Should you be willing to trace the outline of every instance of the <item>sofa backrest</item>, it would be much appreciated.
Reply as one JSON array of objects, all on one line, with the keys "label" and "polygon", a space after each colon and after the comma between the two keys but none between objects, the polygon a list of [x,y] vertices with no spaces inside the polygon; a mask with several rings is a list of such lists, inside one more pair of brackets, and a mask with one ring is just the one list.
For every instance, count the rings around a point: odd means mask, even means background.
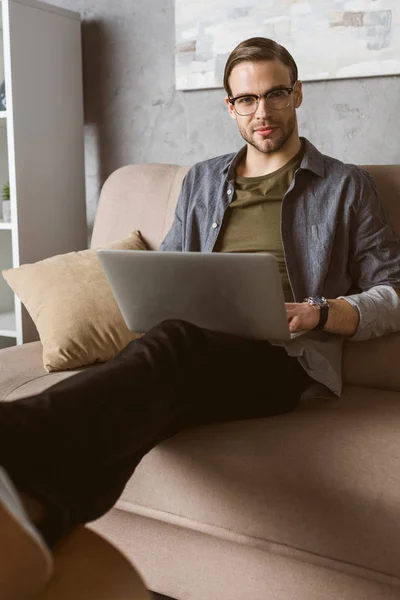
[{"label": "sofa backrest", "polygon": [[[91,246],[97,247],[114,240],[125,237],[132,229],[139,229],[152,249],[158,248],[169,229],[172,223],[177,200],[183,179],[189,167],[160,164],[127,165],[114,172],[106,181],[102,190],[93,231]],[[381,196],[390,221],[400,236],[400,166],[366,166],[373,176]]]},{"label": "sofa backrest", "polygon": [[400,165],[388,165],[383,166],[368,166],[362,167],[369,171],[373,177],[374,180],[389,220],[397,234],[400,236]]},{"label": "sofa backrest", "polygon": [[159,164],[127,165],[114,172],[107,180],[102,188],[91,241],[91,247],[96,248],[108,242],[125,237],[129,232],[135,229],[140,230],[145,240],[151,249],[157,249],[172,225],[176,205],[183,179],[189,167]]},{"label": "sofa backrest", "polygon": [[[144,164],[126,166],[114,172],[103,186],[94,227],[91,246],[98,247],[110,241],[125,237],[132,229],[139,229],[151,249],[157,249],[172,224],[176,203],[184,176],[189,168],[175,165]],[[393,356],[400,356],[400,334],[395,334],[367,342],[345,343],[343,374],[345,383],[385,389],[395,389],[400,391],[400,369],[393,369]],[[381,197],[389,220],[400,237],[400,166],[368,166]]]}]

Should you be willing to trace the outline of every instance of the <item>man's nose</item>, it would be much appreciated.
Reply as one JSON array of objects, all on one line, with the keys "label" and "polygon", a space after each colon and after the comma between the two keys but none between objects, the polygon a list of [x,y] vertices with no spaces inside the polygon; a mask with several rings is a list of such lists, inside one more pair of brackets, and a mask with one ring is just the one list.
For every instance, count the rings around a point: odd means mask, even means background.
[{"label": "man's nose", "polygon": [[255,113],[255,117],[260,119],[264,119],[270,115],[272,114],[272,112],[266,101],[266,97],[261,97],[256,111]]}]

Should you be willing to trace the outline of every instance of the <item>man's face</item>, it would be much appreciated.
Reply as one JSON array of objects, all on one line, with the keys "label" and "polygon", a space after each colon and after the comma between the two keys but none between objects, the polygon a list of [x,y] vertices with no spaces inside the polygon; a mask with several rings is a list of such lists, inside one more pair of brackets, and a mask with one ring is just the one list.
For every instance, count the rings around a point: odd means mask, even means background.
[{"label": "man's face", "polygon": [[[298,82],[288,101],[289,107],[279,110],[270,109],[263,97],[260,101],[256,112],[248,116],[242,116],[237,114],[227,98],[226,102],[229,109],[230,116],[237,121],[239,131],[244,140],[259,151],[265,154],[281,150],[294,133],[297,125],[296,110],[302,103],[302,94],[301,83]],[[233,97],[245,94],[263,94],[279,87],[290,88],[292,84],[289,68],[277,60],[257,62],[241,62],[232,70],[229,81]]]}]

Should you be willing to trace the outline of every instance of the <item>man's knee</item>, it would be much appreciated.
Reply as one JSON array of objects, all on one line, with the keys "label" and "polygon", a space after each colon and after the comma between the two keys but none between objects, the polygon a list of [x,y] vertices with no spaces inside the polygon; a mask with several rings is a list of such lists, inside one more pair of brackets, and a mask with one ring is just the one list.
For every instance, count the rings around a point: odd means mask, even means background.
[{"label": "man's knee", "polygon": [[165,319],[151,328],[147,334],[147,335],[154,334],[161,334],[174,335],[179,334],[187,336],[194,335],[198,335],[201,330],[198,326],[182,319]]},{"label": "man's knee", "polygon": [[131,356],[131,353],[144,346],[145,347],[155,341],[175,346],[174,342],[180,346],[182,342],[187,345],[188,341],[191,346],[196,345],[204,337],[201,328],[187,321],[180,319],[165,319],[152,327],[147,333],[131,341],[117,356]]}]

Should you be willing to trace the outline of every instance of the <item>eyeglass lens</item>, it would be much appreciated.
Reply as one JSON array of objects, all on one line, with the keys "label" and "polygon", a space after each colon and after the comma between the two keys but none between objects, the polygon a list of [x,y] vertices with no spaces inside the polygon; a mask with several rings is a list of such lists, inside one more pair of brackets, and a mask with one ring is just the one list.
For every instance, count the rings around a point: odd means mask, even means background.
[{"label": "eyeglass lens", "polygon": [[[237,113],[242,116],[246,116],[256,112],[259,104],[259,98],[252,96],[244,96],[235,100],[234,106]],[[286,90],[278,90],[268,94],[265,98],[268,105],[271,109],[278,110],[286,109],[289,104],[290,93]]]}]

